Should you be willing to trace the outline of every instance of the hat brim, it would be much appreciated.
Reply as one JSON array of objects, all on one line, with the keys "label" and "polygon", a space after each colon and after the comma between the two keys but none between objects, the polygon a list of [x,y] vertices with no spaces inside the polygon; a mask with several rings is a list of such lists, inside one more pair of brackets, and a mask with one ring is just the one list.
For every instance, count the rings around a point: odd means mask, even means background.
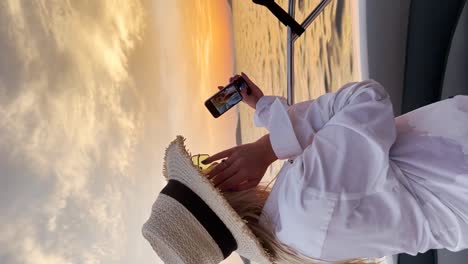
[{"label": "hat brim", "polygon": [[262,264],[269,264],[273,263],[271,256],[263,248],[260,242],[250,229],[230,205],[221,193],[220,189],[215,187],[193,164],[191,160],[191,156],[185,146],[185,138],[182,136],[178,136],[175,140],[171,142],[166,150],[163,168],[163,174],[166,180],[174,179],[181,182],[187,186],[201,198],[222,221],[230,231],[237,242],[238,247],[235,251],[242,256],[254,262]]}]

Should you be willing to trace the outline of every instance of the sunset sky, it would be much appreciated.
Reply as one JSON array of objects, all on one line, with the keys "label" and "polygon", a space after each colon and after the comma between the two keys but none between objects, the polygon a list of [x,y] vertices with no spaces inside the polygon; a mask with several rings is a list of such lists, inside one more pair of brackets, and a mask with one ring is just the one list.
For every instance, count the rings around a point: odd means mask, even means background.
[{"label": "sunset sky", "polygon": [[61,0],[3,0],[0,6],[0,263],[48,263],[157,263],[157,257],[141,234],[141,226],[148,217],[153,202],[164,183],[161,173],[162,155],[168,143],[180,134],[187,138],[186,144],[192,153],[214,153],[235,145],[236,110],[232,110],[215,120],[204,107],[203,102],[216,91],[218,85],[225,85],[233,72],[233,53],[230,8],[225,0],[132,0],[69,1]]}]

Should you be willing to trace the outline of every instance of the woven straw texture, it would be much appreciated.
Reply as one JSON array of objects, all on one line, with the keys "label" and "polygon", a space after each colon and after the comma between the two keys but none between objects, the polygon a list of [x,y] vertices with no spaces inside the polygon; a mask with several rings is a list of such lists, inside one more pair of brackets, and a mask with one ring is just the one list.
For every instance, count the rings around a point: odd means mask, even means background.
[{"label": "woven straw texture", "polygon": [[[193,216],[190,212],[173,199],[160,193],[153,207],[151,216],[143,226],[142,232],[144,237],[149,241],[158,255],[167,263],[208,264],[221,262],[223,258],[221,252],[209,234]],[[214,187],[210,181],[192,164],[190,155],[184,144],[185,140],[182,136],[178,136],[166,149],[164,162],[163,173],[166,180],[173,179],[178,180],[190,188],[214,211],[232,233],[238,244],[237,253],[259,264],[273,264],[272,258],[263,249],[259,241],[245,223],[223,197],[219,188]],[[187,243],[187,245],[178,245],[182,243]],[[194,238],[187,239],[190,235]],[[218,250],[213,249],[214,245]]]},{"label": "woven straw texture", "polygon": [[191,213],[186,208],[173,198],[161,193],[153,205],[150,220],[145,223],[143,229],[143,236],[149,241],[153,248],[164,262],[177,264],[184,263],[196,263],[217,264],[223,260],[223,255],[216,243],[210,235]]}]

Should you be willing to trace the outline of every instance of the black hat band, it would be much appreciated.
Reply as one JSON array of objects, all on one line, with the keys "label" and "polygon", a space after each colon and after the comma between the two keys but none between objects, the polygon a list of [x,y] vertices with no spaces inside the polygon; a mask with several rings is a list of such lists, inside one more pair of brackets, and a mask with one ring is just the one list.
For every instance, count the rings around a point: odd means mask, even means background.
[{"label": "black hat band", "polygon": [[237,250],[237,243],[230,231],[222,221],[200,197],[184,184],[174,179],[170,179],[167,185],[162,189],[161,193],[169,196],[176,200],[186,208],[200,223],[211,236],[214,240],[222,252],[225,260],[233,251]]}]

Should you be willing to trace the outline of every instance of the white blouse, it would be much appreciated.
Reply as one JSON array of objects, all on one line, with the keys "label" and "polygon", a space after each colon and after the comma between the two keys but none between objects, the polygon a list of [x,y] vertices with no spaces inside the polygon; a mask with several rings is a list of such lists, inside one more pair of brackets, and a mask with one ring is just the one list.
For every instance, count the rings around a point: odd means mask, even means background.
[{"label": "white blouse", "polygon": [[273,149],[279,159],[286,159],[262,211],[271,215],[275,227],[274,232],[279,240],[310,257],[331,261],[361,257],[381,257],[404,252],[412,255],[432,249],[441,248],[457,251],[468,247],[468,96],[459,96],[432,104],[395,118],[389,95],[380,84],[372,80],[347,84],[334,93],[327,93],[316,99],[288,106],[282,97],[264,96],[257,103],[254,119],[255,125],[268,128]]}]

